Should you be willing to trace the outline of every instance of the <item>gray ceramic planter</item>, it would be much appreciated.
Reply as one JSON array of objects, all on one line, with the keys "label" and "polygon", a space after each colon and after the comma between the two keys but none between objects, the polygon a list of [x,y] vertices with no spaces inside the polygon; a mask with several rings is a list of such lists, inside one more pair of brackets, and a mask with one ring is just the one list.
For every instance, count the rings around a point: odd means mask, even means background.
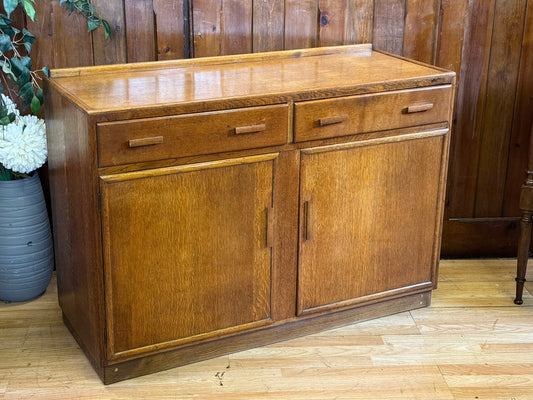
[{"label": "gray ceramic planter", "polygon": [[53,251],[50,227],[47,211],[39,176],[36,172],[30,178],[12,181],[0,181],[0,301],[17,302],[33,299],[44,293],[50,281],[53,269]]}]

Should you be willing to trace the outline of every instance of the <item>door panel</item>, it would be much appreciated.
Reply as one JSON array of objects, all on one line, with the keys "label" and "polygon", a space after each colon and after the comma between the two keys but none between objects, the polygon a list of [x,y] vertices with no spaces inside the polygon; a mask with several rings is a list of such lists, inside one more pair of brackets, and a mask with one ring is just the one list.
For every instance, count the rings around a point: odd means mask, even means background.
[{"label": "door panel", "polygon": [[333,146],[302,151],[301,164],[301,241],[299,265],[298,312],[302,313],[348,303],[354,299],[420,284],[431,285],[437,231],[440,226],[440,213],[437,205],[440,194],[441,164],[444,141],[443,135],[411,140],[383,140],[378,143],[344,145],[337,148]]},{"label": "door panel", "polygon": [[146,346],[147,350],[156,345],[160,348],[169,342],[193,336],[220,334],[232,329],[244,329],[250,325],[267,323],[270,316],[271,255],[267,222],[272,205],[273,191],[273,173],[276,155],[266,155],[240,159],[105,176],[101,180],[106,290],[108,319],[108,338],[110,355]]}]

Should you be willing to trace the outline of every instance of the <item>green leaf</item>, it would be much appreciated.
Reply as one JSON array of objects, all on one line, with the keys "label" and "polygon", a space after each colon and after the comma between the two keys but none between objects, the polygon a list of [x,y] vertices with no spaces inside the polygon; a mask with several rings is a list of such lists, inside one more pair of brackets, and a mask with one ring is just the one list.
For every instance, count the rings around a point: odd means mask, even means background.
[{"label": "green leaf", "polygon": [[16,77],[16,83],[19,88],[21,88],[28,83],[32,84],[31,83],[30,81],[31,77],[30,70],[26,69],[21,72],[21,74]]},{"label": "green leaf", "polygon": [[88,32],[90,32],[96,29],[100,25],[100,21],[96,18],[88,18],[88,22],[87,20],[88,26]]},{"label": "green leaf", "polygon": [[21,62],[28,70],[31,69],[32,65],[32,61],[30,57],[26,56],[24,56],[20,58]]},{"label": "green leaf", "polygon": [[16,9],[19,3],[19,1],[17,0],[3,0],[3,3],[5,11],[8,17],[9,17],[12,12]]},{"label": "green leaf", "polygon": [[106,20],[102,19],[101,21],[103,26],[105,30],[105,37],[106,39],[110,37],[112,33],[110,24]]},{"label": "green leaf", "polygon": [[40,88],[36,91],[36,95],[41,104],[45,103],[44,102],[43,90],[44,89]]},{"label": "green leaf", "polygon": [[14,75],[18,77],[19,76],[24,73],[27,69],[23,63],[19,58],[15,57],[14,57],[10,59],[11,65],[11,71],[12,69]]},{"label": "green leaf", "polygon": [[45,76],[49,77],[50,76],[50,72],[48,66],[47,68],[46,66],[42,68],[42,70],[45,75]]},{"label": "green leaf", "polygon": [[30,81],[31,77],[30,69],[27,67],[29,62],[31,66],[31,59],[28,57],[22,57],[20,58],[14,57],[10,59],[12,74],[15,82],[20,89]]},{"label": "green leaf", "polygon": [[30,105],[32,100],[34,96],[34,89],[31,83],[32,82],[28,82],[23,86],[21,87],[19,92],[19,96],[22,100],[21,109],[24,110]]},{"label": "green leaf", "polygon": [[8,116],[8,107],[4,105],[0,106],[0,118],[4,118],[4,117]]},{"label": "green leaf", "polygon": [[14,121],[16,117],[17,116],[13,113],[8,113],[8,110],[6,106],[2,106],[1,108],[0,117],[0,125],[6,125]]},{"label": "green leaf", "polygon": [[30,108],[33,114],[38,114],[40,110],[41,106],[41,103],[39,99],[35,96],[32,97]]},{"label": "green leaf", "polygon": [[24,27],[22,32],[23,34],[23,39],[24,43],[28,43],[32,44],[36,39],[36,37],[30,32],[25,28]]},{"label": "green leaf", "polygon": [[20,32],[21,31],[16,28],[12,26],[8,25],[2,28],[5,34],[6,34],[12,37],[13,36],[14,36]]},{"label": "green leaf", "polygon": [[22,0],[22,3],[27,15],[29,16],[32,21],[36,20],[35,19],[35,10],[33,4],[32,5],[33,0]]},{"label": "green leaf", "polygon": [[8,52],[13,49],[13,45],[11,41],[11,37],[8,35],[3,33],[1,34],[0,35],[0,52],[4,53]]},{"label": "green leaf", "polygon": [[74,1],[72,0],[61,0],[60,3],[60,5],[67,3],[67,9],[69,9],[69,13],[72,13],[74,10]]},{"label": "green leaf", "polygon": [[5,26],[10,25],[13,21],[5,15],[4,14],[0,14],[0,26]]},{"label": "green leaf", "polygon": [[22,99],[26,99],[31,101],[34,92],[33,89],[31,82],[27,82],[24,86],[21,87],[19,94]]},{"label": "green leaf", "polygon": [[23,32],[22,30],[24,37],[23,36],[24,41],[25,41],[33,43],[36,39],[34,35],[25,28],[23,28]]},{"label": "green leaf", "polygon": [[32,44],[30,43],[24,43],[24,47],[25,47],[27,53],[29,54],[31,52]]},{"label": "green leaf", "polygon": [[13,75],[13,73],[11,69],[10,64],[8,61],[0,61],[1,67],[3,72],[8,75]]}]

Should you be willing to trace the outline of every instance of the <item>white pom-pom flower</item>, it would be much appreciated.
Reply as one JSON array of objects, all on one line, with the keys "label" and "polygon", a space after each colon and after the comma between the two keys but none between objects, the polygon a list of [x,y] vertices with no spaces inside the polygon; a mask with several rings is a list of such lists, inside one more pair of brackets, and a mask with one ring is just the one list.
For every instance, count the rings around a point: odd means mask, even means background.
[{"label": "white pom-pom flower", "polygon": [[45,162],[47,157],[46,132],[44,121],[32,115],[19,117],[13,122],[0,128],[0,163],[5,167],[15,172],[27,174],[42,166]]}]

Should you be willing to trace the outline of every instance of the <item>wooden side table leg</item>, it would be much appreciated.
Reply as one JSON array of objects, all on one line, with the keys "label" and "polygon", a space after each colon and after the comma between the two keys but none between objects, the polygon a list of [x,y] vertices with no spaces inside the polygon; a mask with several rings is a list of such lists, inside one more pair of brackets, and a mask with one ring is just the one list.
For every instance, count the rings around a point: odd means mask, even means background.
[{"label": "wooden side table leg", "polygon": [[529,250],[529,246],[531,238],[532,224],[532,218],[533,212],[529,211],[522,211],[522,214],[520,222],[520,234],[518,246],[517,263],[516,291],[514,303],[519,305],[523,303],[522,297],[524,284],[526,280],[525,278],[527,267]]}]

